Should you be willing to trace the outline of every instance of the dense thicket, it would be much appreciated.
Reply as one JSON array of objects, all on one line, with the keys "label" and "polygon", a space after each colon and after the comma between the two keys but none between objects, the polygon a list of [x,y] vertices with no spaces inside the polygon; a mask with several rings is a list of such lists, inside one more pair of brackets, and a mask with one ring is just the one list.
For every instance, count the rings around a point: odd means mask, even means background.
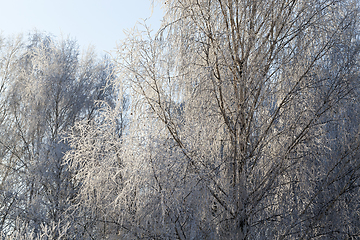
[{"label": "dense thicket", "polygon": [[[64,69],[64,64],[46,63],[46,67],[40,68],[53,51],[46,50],[37,64],[28,64],[47,43],[46,38],[34,45],[38,47],[7,68],[22,66],[37,66],[35,72],[33,67],[24,67],[20,74],[14,74],[15,81],[26,94],[11,93],[2,106],[9,104],[14,126],[5,128],[10,147],[2,159],[5,167],[1,175],[26,201],[4,191],[4,195],[13,201],[2,200],[2,211],[7,229],[14,227],[15,216],[41,234],[48,233],[66,239],[340,239],[356,239],[360,237],[359,192],[360,175],[359,128],[359,53],[360,49],[358,1],[346,0],[273,0],[269,1],[243,0],[175,0],[162,3],[166,12],[163,27],[154,36],[145,25],[132,32],[119,46],[113,63],[116,70],[116,78],[108,73],[97,79],[109,79],[109,95],[81,86],[84,96],[99,96],[99,105],[93,105],[94,97],[86,105],[80,93],[70,102],[76,106],[85,106],[66,118],[67,125],[56,124],[56,99],[56,91],[52,90],[57,78],[42,78],[64,70],[48,71],[44,69]],[[24,221],[24,215],[16,214],[12,202],[29,212],[42,213],[40,221]],[[22,79],[49,79],[40,84],[45,87],[42,94],[33,94],[34,83],[28,86]],[[35,112],[34,119],[26,122],[23,113]],[[60,189],[64,195],[52,195],[49,189]],[[28,169],[24,164],[37,161],[48,166],[37,164]],[[75,82],[80,84],[82,75],[75,74]],[[45,203],[35,205],[34,196]],[[25,173],[14,176],[14,168]],[[61,135],[57,129],[61,126],[65,133]],[[30,73],[30,77],[24,78],[18,77]],[[31,155],[27,152],[35,151],[38,155]],[[62,101],[69,101],[71,94]],[[12,136],[9,129],[16,129]],[[60,177],[52,176],[61,172]]]}]

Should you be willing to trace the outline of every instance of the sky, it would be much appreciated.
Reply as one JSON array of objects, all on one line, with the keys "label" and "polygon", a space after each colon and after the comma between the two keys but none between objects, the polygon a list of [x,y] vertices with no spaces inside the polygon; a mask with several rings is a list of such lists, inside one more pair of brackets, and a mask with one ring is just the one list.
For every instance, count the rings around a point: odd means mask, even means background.
[{"label": "sky", "polygon": [[6,0],[1,3],[0,24],[0,31],[4,37],[22,33],[26,35],[30,32],[35,30],[48,33],[60,38],[67,38],[76,39],[82,51],[86,49],[92,44],[99,54],[112,51],[116,47],[116,43],[125,37],[124,30],[133,28],[136,23],[142,19],[148,18],[147,23],[156,31],[160,26],[163,13],[158,4],[152,7],[150,0]]}]

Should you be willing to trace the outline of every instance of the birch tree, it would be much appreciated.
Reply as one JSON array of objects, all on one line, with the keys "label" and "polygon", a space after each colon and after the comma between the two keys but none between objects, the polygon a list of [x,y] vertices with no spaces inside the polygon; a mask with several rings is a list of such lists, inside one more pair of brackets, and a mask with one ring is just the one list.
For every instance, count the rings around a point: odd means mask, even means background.
[{"label": "birch tree", "polygon": [[[137,183],[140,192],[148,192],[138,197],[139,207],[139,225],[144,226],[143,219],[149,216],[158,220],[149,225],[149,229],[159,229],[158,234],[165,238],[193,239],[206,238],[248,239],[334,237],[353,237],[360,233],[353,220],[359,216],[347,220],[348,207],[340,206],[345,199],[349,200],[354,208],[358,203],[351,190],[357,186],[358,166],[357,127],[347,132],[353,137],[331,146],[329,127],[334,126],[342,133],[350,120],[348,115],[334,114],[337,109],[348,109],[357,88],[358,70],[358,47],[357,3],[349,1],[167,1],[168,23],[156,38],[142,39],[136,38],[120,51],[119,66],[131,86],[138,113],[135,126],[141,126],[137,131],[143,132],[146,140],[139,138],[142,147],[136,161],[142,161],[150,173]],[[141,120],[142,116],[146,122],[151,122],[150,130],[145,131]],[[339,211],[337,225],[330,215],[335,209]],[[155,206],[150,215],[148,206]],[[165,145],[164,149],[158,146],[159,142]]]},{"label": "birch tree", "polygon": [[[106,195],[109,208],[105,208],[103,233],[125,239],[301,239],[356,238],[360,235],[358,210],[359,158],[358,86],[359,74],[359,33],[357,1],[307,0],[242,1],[224,0],[176,0],[162,2],[166,12],[162,29],[154,36],[149,29],[134,31],[119,46],[116,60],[119,77],[113,85],[122,86],[129,95],[128,125],[120,140],[108,137],[94,149],[92,137],[99,129],[86,129],[85,134],[72,134],[70,140],[76,148],[65,157],[72,169],[81,169],[75,176],[83,181],[79,199],[90,206],[99,202],[86,200]],[[113,111],[104,111],[103,117],[112,119]],[[107,127],[99,135],[109,134],[114,131]],[[106,233],[105,227],[111,224],[116,227]],[[106,150],[100,159],[98,152]]]},{"label": "birch tree", "polygon": [[1,55],[0,66],[1,71],[0,84],[0,136],[1,134],[0,143],[0,174],[1,178],[0,183],[0,190],[1,194],[0,201],[0,210],[1,214],[0,231],[3,231],[3,228],[6,227],[6,220],[8,216],[12,214],[14,201],[12,194],[6,190],[13,187],[13,185],[9,183],[9,179],[15,180],[10,182],[17,182],[12,174],[16,163],[16,154],[13,153],[13,149],[9,147],[7,143],[14,141],[14,136],[9,135],[7,129],[7,123],[9,120],[9,105],[7,100],[9,96],[9,90],[11,86],[11,80],[14,76],[18,59],[22,49],[22,44],[21,37],[19,36],[14,39],[7,39],[1,36],[0,45],[0,51]]},{"label": "birch tree", "polygon": [[[98,61],[91,48],[81,59],[75,42],[70,40],[56,41],[52,37],[36,33],[31,35],[29,41],[23,43],[21,53],[17,59],[15,72],[12,77],[7,100],[7,121],[3,123],[9,139],[1,139],[3,147],[12,153],[6,157],[5,166],[9,168],[11,177],[6,180],[7,188],[1,191],[5,196],[2,200],[9,205],[8,211],[1,212],[3,221],[2,225],[4,233],[10,233],[14,230],[18,232],[33,232],[34,237],[41,235],[44,228],[53,229],[54,225],[62,230],[67,218],[65,213],[77,193],[77,186],[72,179],[72,173],[63,162],[63,154],[69,149],[68,142],[62,141],[65,136],[65,131],[71,128],[76,121],[85,120],[89,121],[96,116],[98,107],[95,101],[104,100],[111,105],[113,96],[110,88],[106,88],[107,81],[113,77],[111,66],[108,60]],[[51,234],[56,239],[61,232],[56,229],[45,234]],[[76,225],[72,224],[71,231],[76,232]]]}]

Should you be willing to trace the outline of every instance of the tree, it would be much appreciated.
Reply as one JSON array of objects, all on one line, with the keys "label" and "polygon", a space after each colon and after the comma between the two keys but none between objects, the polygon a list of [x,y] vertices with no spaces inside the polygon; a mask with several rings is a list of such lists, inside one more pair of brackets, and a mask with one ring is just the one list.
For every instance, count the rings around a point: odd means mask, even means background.
[{"label": "tree", "polygon": [[[63,229],[68,219],[65,213],[77,193],[77,186],[72,177],[73,173],[63,163],[63,155],[69,148],[68,143],[63,140],[67,131],[74,125],[76,121],[85,120],[89,121],[98,114],[98,107],[96,101],[103,100],[112,105],[113,93],[110,88],[106,88],[108,80],[114,77],[110,62],[106,59],[98,61],[91,48],[80,60],[78,50],[75,42],[70,40],[55,41],[52,37],[40,34],[34,33],[26,44],[22,45],[21,54],[16,61],[16,68],[12,77],[6,104],[7,119],[3,122],[8,139],[2,139],[2,145],[5,149],[9,149],[10,155],[4,157],[4,166],[11,170],[8,177],[4,183],[9,187],[1,190],[4,195],[3,201],[9,203],[8,211],[2,212],[2,227],[6,233],[10,233],[15,227],[17,231],[33,231],[34,236],[40,236],[44,228],[49,229],[55,226],[59,229]],[[57,238],[60,231],[51,231],[53,238]],[[72,225],[69,232],[76,232],[77,225]]]},{"label": "tree", "polygon": [[92,121],[80,121],[76,123],[68,137],[71,149],[64,157],[67,165],[69,165],[74,172],[74,181],[78,182],[80,187],[79,193],[73,202],[69,212],[75,217],[73,221],[81,225],[84,233],[78,239],[93,239],[108,238],[112,235],[116,236],[123,224],[119,222],[122,215],[123,208],[111,204],[118,201],[118,195],[123,189],[123,162],[120,157],[121,153],[121,142],[125,121],[125,112],[127,107],[126,98],[123,98],[113,107],[103,103],[99,111],[99,115],[95,117]]},{"label": "tree", "polygon": [[[354,1],[287,1],[221,1],[208,0],[198,1],[164,1],[166,12],[164,28],[153,38],[149,31],[135,33],[119,47],[117,62],[121,81],[129,87],[131,115],[127,132],[122,141],[121,152],[122,165],[114,175],[121,175],[122,180],[116,188],[118,197],[112,201],[113,211],[121,212],[116,222],[122,238],[207,239],[267,239],[354,238],[359,236],[357,207],[358,203],[359,149],[357,113],[350,110],[358,107],[359,49],[358,3]],[[73,167],[84,161],[75,150],[70,157]],[[83,190],[94,184],[93,179],[84,180]],[[98,177],[106,180],[107,173]],[[84,192],[82,198],[88,197],[89,192]],[[72,138],[77,144],[82,139]],[[114,163],[117,158],[110,157]]]},{"label": "tree", "polygon": [[13,149],[6,144],[8,142],[13,142],[15,138],[7,133],[6,124],[10,119],[9,108],[7,99],[9,96],[9,89],[11,85],[11,80],[14,76],[18,58],[22,47],[22,42],[20,36],[14,39],[10,40],[1,37],[0,44],[0,51],[1,55],[0,60],[1,77],[0,86],[0,132],[2,137],[0,139],[0,174],[1,178],[0,183],[0,210],[1,214],[0,231],[3,231],[3,228],[6,228],[6,219],[12,213],[15,200],[10,192],[6,190],[13,187],[13,185],[8,183],[10,178],[13,178],[12,173],[16,164],[16,154],[14,154]]}]

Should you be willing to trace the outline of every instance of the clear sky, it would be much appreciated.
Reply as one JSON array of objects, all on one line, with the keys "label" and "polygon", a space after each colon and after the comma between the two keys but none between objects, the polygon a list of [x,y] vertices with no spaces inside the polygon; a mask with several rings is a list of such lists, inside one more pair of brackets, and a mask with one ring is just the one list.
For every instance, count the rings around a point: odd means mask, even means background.
[{"label": "clear sky", "polygon": [[59,37],[63,36],[65,39],[68,36],[77,40],[81,50],[87,48],[90,44],[94,46],[98,53],[102,53],[113,50],[117,42],[125,37],[123,30],[131,28],[141,19],[151,18],[147,21],[155,31],[160,27],[163,12],[157,4],[152,10],[150,0],[5,0],[1,2],[0,25],[0,30],[4,36],[7,36],[20,33],[26,34],[35,29],[49,33]]}]

